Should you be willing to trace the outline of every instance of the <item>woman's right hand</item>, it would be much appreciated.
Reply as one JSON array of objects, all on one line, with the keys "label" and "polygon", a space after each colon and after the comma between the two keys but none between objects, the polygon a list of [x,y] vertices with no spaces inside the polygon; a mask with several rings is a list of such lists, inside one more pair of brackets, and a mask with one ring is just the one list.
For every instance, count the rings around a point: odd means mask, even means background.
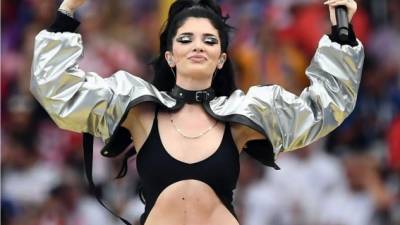
[{"label": "woman's right hand", "polygon": [[337,25],[336,22],[337,24],[335,9],[337,6],[341,6],[342,5],[346,7],[348,12],[348,17],[349,23],[350,23],[354,15],[357,10],[357,2],[354,0],[328,0],[324,2],[324,4],[329,6],[330,18],[332,25]]},{"label": "woman's right hand", "polygon": [[64,0],[60,6],[60,9],[66,10],[72,13],[76,11],[77,9],[78,8],[85,3],[86,0]]}]

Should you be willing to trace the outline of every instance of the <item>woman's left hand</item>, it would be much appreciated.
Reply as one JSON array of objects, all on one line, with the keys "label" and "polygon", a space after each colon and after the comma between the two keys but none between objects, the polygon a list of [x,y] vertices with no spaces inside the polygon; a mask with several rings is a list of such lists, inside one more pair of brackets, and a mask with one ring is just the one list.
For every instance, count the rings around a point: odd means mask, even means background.
[{"label": "woman's left hand", "polygon": [[355,0],[327,0],[329,1],[325,1],[324,4],[329,6],[330,18],[332,24],[335,25],[336,25],[337,21],[336,22],[335,7],[338,6],[342,5],[347,7],[349,23],[350,23],[354,15],[357,10],[357,4]]}]

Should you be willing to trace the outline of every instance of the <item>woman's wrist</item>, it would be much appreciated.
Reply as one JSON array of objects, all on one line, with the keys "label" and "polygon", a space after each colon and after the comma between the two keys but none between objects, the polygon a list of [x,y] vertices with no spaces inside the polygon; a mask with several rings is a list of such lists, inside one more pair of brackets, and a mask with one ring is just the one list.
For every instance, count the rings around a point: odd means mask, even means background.
[{"label": "woman's wrist", "polygon": [[60,7],[58,10],[60,12],[72,18],[74,18],[74,13],[68,10],[66,10]]},{"label": "woman's wrist", "polygon": [[58,10],[59,11],[71,17],[75,16],[74,15],[75,10],[70,7],[69,6],[65,4],[61,4]]},{"label": "woman's wrist", "polygon": [[328,35],[331,40],[338,43],[342,45],[346,44],[351,46],[353,47],[358,45],[358,44],[355,33],[354,32],[352,24],[349,24],[349,37],[347,41],[340,40],[339,35],[339,31],[337,25],[332,26],[331,29],[331,33]]},{"label": "woman's wrist", "polygon": [[80,23],[80,22],[75,19],[76,18],[71,17],[64,13],[59,10],[58,9],[55,20],[53,23],[47,30],[51,32],[75,32],[75,31],[78,27]]}]

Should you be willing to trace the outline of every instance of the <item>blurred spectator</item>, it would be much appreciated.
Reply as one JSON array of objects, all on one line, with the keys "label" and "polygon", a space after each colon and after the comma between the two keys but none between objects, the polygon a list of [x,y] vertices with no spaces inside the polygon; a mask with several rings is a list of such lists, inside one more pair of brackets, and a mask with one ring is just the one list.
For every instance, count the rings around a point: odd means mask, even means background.
[{"label": "blurred spectator", "polygon": [[7,140],[7,144],[3,149],[2,165],[3,169],[2,174],[2,194],[15,203],[29,206],[43,203],[46,199],[48,191],[56,184],[59,183],[61,179],[59,170],[51,165],[45,164],[41,161],[38,153],[33,144],[29,139],[25,140],[16,136],[12,136]]},{"label": "blurred spectator", "polygon": [[279,171],[267,170],[266,176],[261,180],[250,188],[246,195],[246,210],[244,224],[249,225],[276,224],[285,225],[299,225],[318,224],[320,213],[316,213],[324,202],[327,196],[338,189],[342,188],[344,181],[339,162],[334,158],[323,152],[316,144],[307,149],[298,150],[290,154],[282,155],[277,162],[282,169]]},{"label": "blurred spectator", "polygon": [[[361,0],[353,23],[357,36],[366,47],[366,61],[357,104],[354,113],[325,141],[306,149],[280,155],[278,163],[282,170],[278,171],[264,167],[245,156],[241,160],[241,173],[235,197],[239,217],[242,225],[272,224],[277,225],[389,225],[400,225],[400,168],[399,164],[400,72],[400,0]],[[51,24],[60,0],[16,0],[2,1],[1,14],[1,123],[2,224],[7,225],[63,225],[120,224],[87,193],[83,173],[83,154],[81,148],[81,135],[58,129],[29,94],[30,68],[33,50],[33,39],[38,32]],[[238,86],[245,91],[252,85],[277,83],[297,95],[308,83],[304,71],[313,54],[321,36],[330,30],[328,11],[318,0],[218,0],[231,19],[227,21],[237,29],[233,32],[230,53],[236,67]],[[169,5],[174,0],[146,0],[124,1],[91,0],[76,14],[82,23],[79,29],[85,44],[85,54],[80,64],[83,69],[96,72],[105,77],[121,69],[150,80],[153,73],[148,64],[158,52],[158,35]],[[130,163],[129,174],[123,180],[111,181],[119,168],[119,161],[105,160],[99,153],[103,143],[96,139],[94,159],[94,177],[110,207],[133,222],[138,220],[143,210],[143,205],[136,194],[138,182],[134,158]]]},{"label": "blurred spectator", "polygon": [[[248,214],[249,207],[247,197],[247,193],[253,189],[253,187],[258,185],[262,180],[264,173],[263,167],[259,164],[252,158],[247,155],[243,155],[240,160],[241,168],[237,186],[234,197],[234,203],[236,206],[236,213],[240,222],[246,224],[246,220],[248,219]],[[254,209],[252,206],[250,209]],[[262,196],[257,196],[260,197]]]},{"label": "blurred spectator", "polygon": [[358,155],[351,154],[344,157],[343,164],[345,169],[346,179],[346,184],[344,188],[338,189],[326,198],[320,208],[321,216],[321,224],[326,225],[336,225],[334,224],[351,225],[378,224],[388,224],[389,222],[387,215],[391,202],[391,198],[390,194],[384,185],[378,169],[378,162],[374,158],[364,154]]},{"label": "blurred spectator", "polygon": [[[62,184],[56,186],[50,191],[50,195],[47,201],[44,203],[39,216],[37,225],[47,225],[52,224],[56,225],[60,224],[67,225],[107,225],[112,224],[114,218],[111,218],[111,215],[104,213],[104,210],[95,199],[82,195],[82,183],[78,182],[77,178],[64,180]],[[74,177],[81,176],[74,173]]]},{"label": "blurred spectator", "polygon": [[400,116],[399,116],[392,121],[392,125],[388,131],[389,152],[389,158],[390,166],[395,170],[393,171],[399,172],[399,176],[400,174],[400,124]]},{"label": "blurred spectator", "polygon": [[398,116],[393,122],[391,127],[388,132],[389,152],[389,164],[394,173],[390,180],[391,189],[394,194],[393,203],[391,210],[391,222],[394,224],[400,224],[400,137],[400,116]]},{"label": "blurred spectator", "polygon": [[[84,36],[85,46],[85,57],[81,60],[80,65],[81,68],[87,71],[94,71],[101,76],[106,77],[119,70],[125,70],[134,74],[142,75],[144,71],[143,66],[144,63],[140,61],[134,53],[136,52],[133,48],[138,40],[137,38],[143,39],[137,35],[133,35],[134,27],[131,29],[126,29],[134,25],[129,23],[129,14],[124,14],[120,12],[129,9],[129,8],[124,9],[120,2],[112,2],[108,1],[103,3],[105,5],[94,4],[94,3],[87,7],[85,9],[81,17],[82,25],[80,28],[80,33]],[[116,15],[120,15],[113,18],[113,20],[108,20],[107,17],[109,14]],[[107,45],[107,49],[103,47]],[[129,39],[126,37],[132,37]]]}]

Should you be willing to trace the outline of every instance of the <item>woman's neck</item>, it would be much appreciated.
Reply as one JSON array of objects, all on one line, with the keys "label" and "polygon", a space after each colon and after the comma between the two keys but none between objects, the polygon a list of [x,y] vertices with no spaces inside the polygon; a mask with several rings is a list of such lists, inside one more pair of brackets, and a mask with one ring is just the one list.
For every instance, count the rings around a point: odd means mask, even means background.
[{"label": "woman's neck", "polygon": [[199,104],[185,104],[181,109],[176,112],[172,113],[176,116],[176,119],[183,120],[191,119],[196,118],[196,120],[194,121],[200,122],[211,121],[214,119],[205,111],[203,106]]},{"label": "woman's neck", "polygon": [[208,78],[204,79],[196,79],[192,77],[177,76],[176,85],[186,90],[192,90],[194,91],[207,89],[207,88],[211,87],[211,84],[212,80]]}]

